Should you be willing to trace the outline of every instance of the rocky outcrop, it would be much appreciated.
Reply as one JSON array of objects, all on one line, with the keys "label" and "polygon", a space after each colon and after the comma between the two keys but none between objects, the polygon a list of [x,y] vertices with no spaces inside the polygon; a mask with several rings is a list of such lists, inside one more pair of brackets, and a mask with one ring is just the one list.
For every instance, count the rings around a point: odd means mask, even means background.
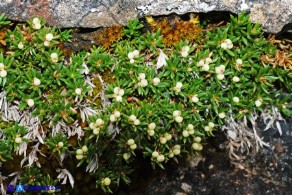
[{"label": "rocky outcrop", "polygon": [[266,32],[277,33],[287,24],[292,23],[292,0],[85,0],[81,1],[77,0],[0,0],[0,13],[4,13],[11,20],[23,21],[34,16],[41,16],[47,21],[49,25],[54,25],[60,27],[77,27],[94,28],[104,26],[110,26],[113,24],[125,24],[127,20],[135,18],[140,18],[146,15],[151,15],[155,16],[162,15],[167,15],[172,13],[183,14],[190,12],[194,12],[227,11],[234,13],[238,13],[245,9],[251,13],[251,21],[255,23],[259,23],[263,25]]}]

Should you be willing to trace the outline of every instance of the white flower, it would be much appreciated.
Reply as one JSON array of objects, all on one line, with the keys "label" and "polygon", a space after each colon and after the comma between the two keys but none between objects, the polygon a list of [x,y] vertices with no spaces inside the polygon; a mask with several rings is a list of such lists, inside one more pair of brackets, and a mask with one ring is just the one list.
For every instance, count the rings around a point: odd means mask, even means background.
[{"label": "white flower", "polygon": [[156,127],[156,125],[153,121],[152,123],[148,124],[148,129],[150,130],[154,130]]},{"label": "white flower", "polygon": [[21,42],[18,43],[18,48],[21,49],[25,48],[24,47],[23,43]]},{"label": "white flower", "polygon": [[152,156],[153,158],[157,158],[159,154],[157,151],[153,151],[155,152],[152,152]]},{"label": "white flower", "polygon": [[161,144],[165,144],[167,141],[168,140],[164,137],[160,137],[160,142]]},{"label": "white flower", "polygon": [[5,67],[6,66],[2,63],[0,63],[0,70],[3,70]]},{"label": "white flower", "polygon": [[136,62],[135,61],[134,59],[130,59],[130,63],[132,64]]},{"label": "white flower", "polygon": [[37,23],[33,25],[33,28],[37,30],[41,28],[41,24],[39,23]]},{"label": "white flower", "polygon": [[183,117],[179,116],[177,116],[176,115],[175,120],[177,123],[181,123],[183,121]]},{"label": "white flower", "polygon": [[200,60],[197,64],[197,66],[203,66],[205,64],[204,61],[205,60]]},{"label": "white flower", "polygon": [[181,56],[183,57],[187,57],[188,56],[188,52],[186,51],[181,51]]},{"label": "white flower", "polygon": [[83,154],[83,150],[81,149],[77,149],[76,152],[77,155],[79,155]]},{"label": "white flower", "polygon": [[198,136],[194,138],[194,141],[198,143],[201,142],[201,137],[198,137]]},{"label": "white flower", "polygon": [[134,122],[137,118],[135,115],[131,115],[130,114],[129,119]]},{"label": "white flower", "polygon": [[140,82],[140,83],[142,87],[146,87],[148,85],[148,81],[146,79],[142,79]]},{"label": "white flower", "polygon": [[134,56],[134,58],[138,58],[140,53],[138,50],[135,50],[132,52]]},{"label": "white flower", "polygon": [[205,60],[206,63],[208,64],[212,63],[212,59],[209,57],[208,56]]},{"label": "white flower", "polygon": [[205,71],[209,71],[210,68],[208,64],[204,64],[202,67],[202,70]]},{"label": "white flower", "polygon": [[177,110],[176,110],[174,111],[173,112],[173,117],[176,117],[181,115],[181,111]]},{"label": "white flower", "polygon": [[217,77],[218,80],[223,80],[224,78],[224,74],[218,74]]},{"label": "white flower", "polygon": [[121,113],[119,111],[115,111],[114,114],[115,117],[118,118],[120,117]]},{"label": "white flower", "polygon": [[239,98],[237,97],[233,97],[233,101],[236,103],[240,102],[239,101]]},{"label": "white flower", "polygon": [[157,86],[160,82],[160,79],[158,77],[154,77],[156,78],[153,78],[152,83],[153,81],[153,85]]},{"label": "white flower", "polygon": [[145,73],[139,73],[139,75],[138,80],[142,80],[146,78],[146,77]]},{"label": "white flower", "polygon": [[153,136],[155,133],[155,131],[153,130],[147,130],[147,132],[149,136]]},{"label": "white flower", "polygon": [[33,80],[33,84],[36,86],[39,86],[41,83],[40,79],[39,79],[35,77]]},{"label": "white flower", "polygon": [[203,147],[202,146],[201,144],[197,143],[193,143],[192,146],[193,149],[199,151],[201,151]]},{"label": "white flower", "polygon": [[0,71],[0,76],[3,78],[7,76],[7,71],[3,69],[3,70]]},{"label": "white flower", "polygon": [[182,88],[183,84],[181,82],[177,82],[176,85],[177,88]]},{"label": "white flower", "polygon": [[122,102],[122,97],[118,95],[118,96],[115,97],[115,100],[118,102]]},{"label": "white flower", "polygon": [[129,146],[135,144],[135,143],[134,139],[129,139],[127,142],[127,143]]},{"label": "white flower", "polygon": [[186,130],[185,129],[182,133],[183,137],[189,137],[189,132]]},{"label": "white flower", "polygon": [[65,145],[64,144],[63,142],[58,142],[58,147],[61,148]]},{"label": "white flower", "polygon": [[88,149],[86,145],[85,144],[82,148],[82,150],[84,153],[88,152]]},{"label": "white flower", "polygon": [[100,118],[98,118],[95,123],[97,126],[103,125],[104,123],[104,121]]},{"label": "white flower", "polygon": [[157,156],[157,161],[159,162],[163,162],[165,159],[164,155],[162,154],[161,154]]},{"label": "white flower", "polygon": [[134,53],[133,52],[129,52],[128,54],[128,58],[131,60],[134,59]]},{"label": "white flower", "polygon": [[218,114],[219,118],[223,119],[224,117],[225,119],[225,115],[226,116],[224,112]]},{"label": "white flower", "polygon": [[195,103],[199,102],[199,98],[195,95],[193,95],[191,99],[193,103]]},{"label": "white flower", "polygon": [[229,47],[227,45],[224,41],[222,44],[221,42],[221,48],[225,50]]},{"label": "white flower", "polygon": [[112,114],[110,116],[110,120],[111,122],[115,122],[117,120],[115,116]]},{"label": "white flower", "polygon": [[240,78],[236,76],[235,75],[232,79],[233,82],[239,82],[240,80]]},{"label": "white flower", "polygon": [[75,92],[77,95],[81,95],[82,91],[82,88],[77,88],[76,87]]},{"label": "white flower", "polygon": [[187,129],[189,130],[193,130],[194,128],[195,127],[191,124],[188,124]]},{"label": "white flower", "polygon": [[241,59],[237,59],[236,62],[237,65],[242,65],[242,63],[243,63]]},{"label": "white flower", "polygon": [[45,37],[47,41],[49,41],[53,40],[54,37],[53,34],[49,33],[48,34],[47,33]]},{"label": "white flower", "polygon": [[262,105],[262,101],[260,100],[256,100],[255,102],[255,106],[258,107],[260,107]]},{"label": "white flower", "polygon": [[48,41],[44,41],[44,46],[48,47],[50,44],[50,42]]},{"label": "white flower", "polygon": [[137,145],[135,144],[131,145],[130,144],[130,148],[133,150],[135,150],[137,147]]},{"label": "white flower", "polygon": [[140,125],[140,121],[141,120],[137,119],[134,121],[134,125]]},{"label": "white flower", "polygon": [[28,98],[27,103],[29,107],[33,107],[34,105],[34,100],[33,99],[29,99]]},{"label": "white flower", "polygon": [[210,128],[214,128],[215,124],[213,122],[209,122],[208,125]]},{"label": "white flower", "polygon": [[111,182],[110,178],[107,177],[102,180],[102,184],[106,185],[104,186],[109,186]]}]

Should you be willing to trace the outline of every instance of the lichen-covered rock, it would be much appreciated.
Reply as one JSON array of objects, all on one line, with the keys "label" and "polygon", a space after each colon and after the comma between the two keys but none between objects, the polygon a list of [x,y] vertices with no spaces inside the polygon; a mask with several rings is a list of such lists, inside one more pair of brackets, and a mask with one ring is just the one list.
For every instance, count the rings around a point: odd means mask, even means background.
[{"label": "lichen-covered rock", "polygon": [[9,19],[21,21],[36,16],[41,16],[51,25],[56,25],[59,27],[83,27],[94,28],[104,26],[110,26],[113,24],[125,24],[128,20],[147,15],[166,15],[171,13],[184,14],[190,12],[231,11],[229,12],[238,13],[244,9],[251,13],[251,21],[263,25],[265,31],[275,33],[280,32],[286,24],[292,23],[292,0],[86,0],[82,1],[76,0],[0,0],[0,13],[5,13]]}]

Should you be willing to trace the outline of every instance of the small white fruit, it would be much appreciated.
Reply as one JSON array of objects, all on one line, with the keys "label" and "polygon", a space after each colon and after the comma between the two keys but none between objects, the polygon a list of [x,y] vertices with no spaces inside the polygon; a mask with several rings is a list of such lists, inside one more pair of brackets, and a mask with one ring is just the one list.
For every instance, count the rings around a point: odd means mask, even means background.
[{"label": "small white fruit", "polygon": [[6,66],[2,63],[0,63],[0,70],[3,70],[5,67]]},{"label": "small white fruit", "polygon": [[131,145],[135,144],[135,143],[134,139],[130,139],[127,141],[127,145]]},{"label": "small white fruit", "polygon": [[122,102],[122,97],[118,95],[118,96],[115,97],[115,100],[118,102]]},{"label": "small white fruit", "polygon": [[225,115],[226,116],[224,112],[218,114],[219,118],[223,119],[224,117],[225,119]]},{"label": "small white fruit", "polygon": [[208,65],[209,64],[212,63],[212,59],[209,57],[207,57],[205,61]]},{"label": "small white fruit", "polygon": [[129,52],[128,55],[128,57],[131,61],[134,57],[134,53],[133,52]]},{"label": "small white fruit", "polygon": [[25,48],[24,47],[23,43],[21,42],[18,43],[18,48],[21,49]]},{"label": "small white fruit", "polygon": [[64,144],[63,142],[58,142],[58,147],[61,148],[65,145]]},{"label": "small white fruit", "polygon": [[192,146],[193,149],[199,151],[203,150],[202,149],[202,145],[198,143],[193,143]]},{"label": "small white fruit", "polygon": [[153,121],[152,123],[148,124],[148,129],[150,130],[154,130],[156,127],[156,125]]},{"label": "small white fruit", "polygon": [[232,79],[233,82],[239,82],[240,80],[240,78],[236,76],[235,75]]},{"label": "small white fruit", "polygon": [[115,87],[114,90],[114,94],[118,95],[120,90],[120,88],[119,87]]},{"label": "small white fruit", "polygon": [[82,148],[82,150],[84,153],[88,152],[88,148],[85,144]]},{"label": "small white fruit", "polygon": [[204,61],[205,60],[200,60],[197,64],[197,66],[203,66],[205,64]]},{"label": "small white fruit", "polygon": [[241,59],[237,59],[236,62],[237,65],[242,65],[243,61]]},{"label": "small white fruit", "polygon": [[181,56],[185,58],[186,57],[187,57],[189,53],[188,52],[183,50],[182,52],[181,50]]},{"label": "small white fruit", "polygon": [[82,89],[81,88],[77,88],[76,87],[75,92],[77,95],[81,95],[82,91]]},{"label": "small white fruit", "polygon": [[194,141],[198,143],[201,142],[201,137],[198,137],[198,136],[194,138]]},{"label": "small white fruit", "polygon": [[135,61],[134,59],[130,59],[130,63],[132,64],[136,62]]},{"label": "small white fruit", "polygon": [[165,144],[167,141],[168,140],[164,137],[160,137],[160,142],[161,144]]},{"label": "small white fruit", "polygon": [[218,80],[223,80],[225,76],[223,75],[225,74],[218,74],[217,77]]},{"label": "small white fruit", "polygon": [[171,150],[170,153],[168,155],[169,158],[173,158],[174,156],[174,154]]},{"label": "small white fruit", "polygon": [[239,98],[237,97],[233,97],[233,101],[236,103],[240,102],[239,101]]},{"label": "small white fruit", "polygon": [[138,58],[140,53],[138,50],[135,50],[132,52],[135,58]]},{"label": "small white fruit", "polygon": [[174,111],[173,112],[173,117],[176,117],[181,115],[181,111],[177,110],[176,110]]},{"label": "small white fruit", "polygon": [[130,154],[126,153],[125,154],[124,152],[123,157],[126,161],[130,158]]},{"label": "small white fruit", "polygon": [[179,116],[177,116],[176,115],[175,120],[177,123],[181,123],[183,121],[183,117]]},{"label": "small white fruit", "polygon": [[179,150],[181,149],[174,149],[173,152],[175,155],[179,155],[181,151]]},{"label": "small white fruit", "polygon": [[33,28],[37,30],[41,28],[41,24],[40,23],[36,23],[33,27],[35,27]]},{"label": "small white fruit", "polygon": [[148,81],[146,79],[142,79],[140,82],[140,83],[142,87],[146,87],[148,85]]},{"label": "small white fruit", "polygon": [[1,70],[0,72],[0,76],[3,78],[5,78],[7,75],[7,71],[5,70]]},{"label": "small white fruit", "polygon": [[100,129],[99,128],[95,128],[94,130],[93,128],[93,134],[98,135],[100,131]]},{"label": "small white fruit", "polygon": [[209,122],[208,125],[210,128],[214,128],[215,124],[213,122]]},{"label": "small white fruit", "polygon": [[51,41],[54,37],[53,34],[49,33],[48,34],[47,33],[45,37],[47,41]]},{"label": "small white fruit", "polygon": [[230,39],[226,39],[225,42],[228,46],[229,45],[233,43],[232,42]]},{"label": "small white fruit", "polygon": [[137,147],[137,145],[135,144],[131,145],[130,144],[130,148],[133,150],[135,150]]},{"label": "small white fruit", "polygon": [[222,44],[221,42],[221,48],[225,50],[226,50],[228,46],[227,47],[227,43],[223,42]]},{"label": "small white fruit", "polygon": [[115,116],[112,114],[110,116],[110,120],[111,122],[115,122],[117,120]]},{"label": "small white fruit", "polygon": [[141,80],[145,79],[146,77],[145,73],[139,73],[139,75],[138,79]]},{"label": "small white fruit", "polygon": [[97,126],[103,125],[104,123],[104,121],[100,118],[98,118],[95,123],[96,123]]},{"label": "small white fruit", "polygon": [[140,123],[141,123],[139,119],[137,119],[134,121],[134,125],[140,125]]},{"label": "small white fruit", "polygon": [[134,122],[137,118],[135,115],[131,115],[130,114],[129,119]]},{"label": "small white fruit", "polygon": [[120,117],[121,113],[119,111],[115,111],[114,114],[115,117],[118,118]]},{"label": "small white fruit", "polygon": [[76,157],[77,160],[79,160],[83,159],[83,154],[77,154]]},{"label": "small white fruit", "polygon": [[77,149],[76,152],[77,155],[83,155],[83,150],[81,149]]},{"label": "small white fruit", "polygon": [[195,103],[199,102],[199,98],[195,95],[194,96],[193,95],[191,99],[193,103]]},{"label": "small white fruit", "polygon": [[149,136],[153,136],[155,133],[155,131],[153,130],[147,130],[147,132]]},{"label": "small white fruit", "polygon": [[39,86],[41,83],[40,79],[39,79],[35,77],[33,80],[33,84],[36,86]]},{"label": "small white fruit", "polygon": [[205,71],[209,71],[210,68],[208,64],[204,64],[202,67],[202,70]]},{"label": "small white fruit", "polygon": [[176,85],[177,88],[182,88],[183,84],[181,82],[177,82]]},{"label": "small white fruit", "polygon": [[187,129],[189,130],[193,130],[194,128],[195,127],[191,124],[188,124]]},{"label": "small white fruit", "polygon": [[107,177],[103,179],[102,182],[105,186],[109,186],[111,183],[111,182],[110,178]]},{"label": "small white fruit", "polygon": [[173,146],[174,149],[181,149],[181,146],[177,144],[178,145]]},{"label": "small white fruit", "polygon": [[154,77],[156,78],[153,78],[152,83],[153,81],[153,85],[157,86],[160,82],[160,79],[158,77]]},{"label": "small white fruit", "polygon": [[29,107],[33,107],[34,105],[34,100],[33,99],[29,99],[28,98],[27,103]]},{"label": "small white fruit", "polygon": [[90,130],[91,129],[94,129],[96,126],[96,124],[91,122],[89,125]]},{"label": "small white fruit", "polygon": [[156,151],[154,151],[153,153],[152,151],[152,156],[153,158],[157,158],[159,155],[160,154]]},{"label": "small white fruit", "polygon": [[260,107],[262,105],[262,101],[260,100],[256,100],[255,103],[256,107]]},{"label": "small white fruit", "polygon": [[190,52],[188,51],[190,51],[190,47],[188,46],[183,46],[182,51]]},{"label": "small white fruit", "polygon": [[167,140],[168,141],[172,139],[172,135],[167,133],[165,133],[164,136]]},{"label": "small white fruit", "polygon": [[50,44],[50,42],[48,41],[44,41],[44,46],[48,47]]},{"label": "small white fruit", "polygon": [[163,162],[165,159],[164,155],[162,154],[161,154],[157,156],[157,161],[159,162]]},{"label": "small white fruit", "polygon": [[196,132],[195,131],[194,129],[190,130],[187,132],[191,135],[192,135]]},{"label": "small white fruit", "polygon": [[209,131],[212,129],[208,126],[206,126],[205,125],[204,130],[208,132]]},{"label": "small white fruit", "polygon": [[189,132],[186,130],[185,129],[182,133],[183,137],[189,137]]},{"label": "small white fruit", "polygon": [[33,18],[32,23],[33,21],[33,25],[34,24],[40,23],[40,22],[39,18]]},{"label": "small white fruit", "polygon": [[20,137],[16,137],[15,140],[16,143],[18,144],[22,143],[22,138]]}]

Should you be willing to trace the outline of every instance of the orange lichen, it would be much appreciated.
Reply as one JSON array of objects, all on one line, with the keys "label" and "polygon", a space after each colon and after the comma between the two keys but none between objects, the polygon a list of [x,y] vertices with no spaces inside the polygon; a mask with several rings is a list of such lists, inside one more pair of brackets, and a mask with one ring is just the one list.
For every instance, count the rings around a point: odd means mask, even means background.
[{"label": "orange lichen", "polygon": [[109,48],[112,43],[121,39],[123,31],[121,26],[113,25],[115,26],[105,28],[101,30],[97,31],[96,30],[93,34],[93,39],[96,45],[101,45],[105,47],[105,48]]},{"label": "orange lichen", "polygon": [[196,25],[199,21],[198,16],[191,15],[191,19],[188,21],[178,20],[171,22],[170,22],[166,19],[165,19],[161,21],[156,21],[151,17],[150,16],[146,17],[147,22],[148,22],[151,27],[152,31],[157,31],[159,28],[161,31],[162,36],[163,34],[163,43],[167,46],[171,46],[175,44],[177,44],[182,40],[187,40],[191,42],[193,42],[198,36],[202,31],[202,29]]}]

